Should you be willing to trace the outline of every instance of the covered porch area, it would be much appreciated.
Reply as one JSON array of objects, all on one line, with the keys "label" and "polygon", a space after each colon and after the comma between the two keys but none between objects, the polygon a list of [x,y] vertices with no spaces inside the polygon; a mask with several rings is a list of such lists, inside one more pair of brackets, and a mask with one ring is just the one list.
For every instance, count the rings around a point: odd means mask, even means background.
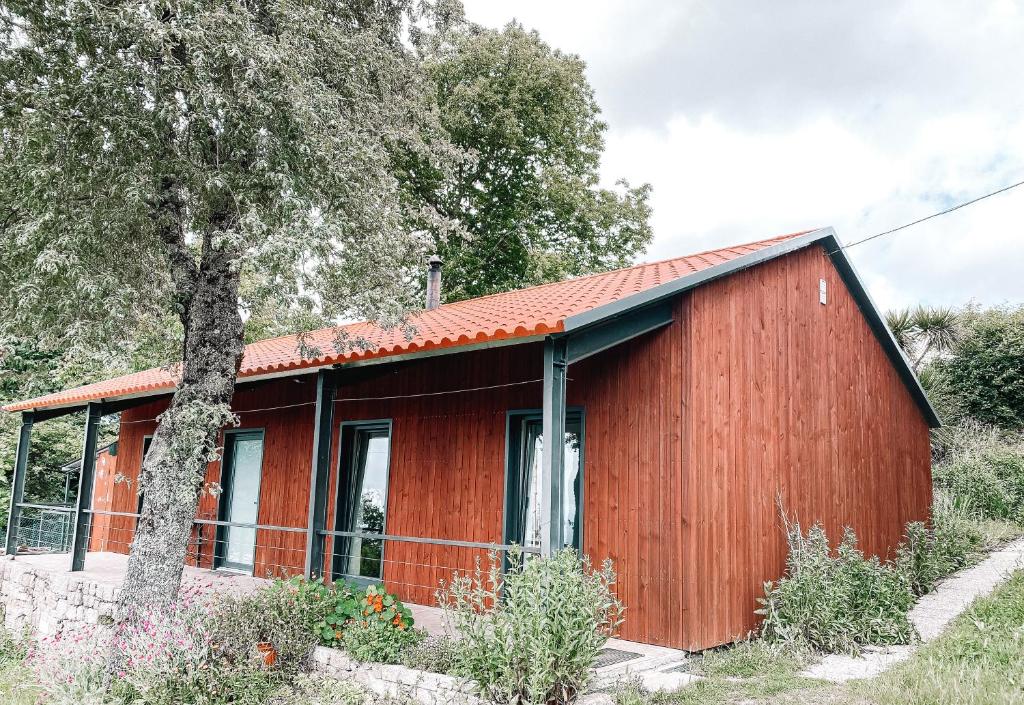
[{"label": "covered porch area", "polygon": [[[433,605],[440,582],[494,560],[504,565],[509,551],[546,555],[569,545],[599,561],[612,558],[620,575],[620,597],[630,605],[629,637],[666,644],[679,639],[645,633],[648,618],[632,595],[669,611],[671,602],[649,598],[637,553],[655,549],[636,532],[643,519],[635,510],[645,487],[619,469],[641,462],[615,435],[620,423],[637,454],[660,444],[660,425],[650,425],[650,442],[641,423],[669,411],[675,397],[644,398],[642,391],[650,386],[652,348],[665,357],[674,308],[661,304],[642,313],[582,330],[449,353],[329,367],[265,379],[240,381],[233,404],[239,425],[222,430],[222,458],[209,465],[186,556],[187,568],[256,578],[305,577],[381,583],[409,604]],[[78,498],[72,506],[53,509],[66,514],[73,533],[64,559],[70,572],[86,571],[104,555],[129,553],[141,507],[138,479],[143,460],[169,396],[163,393],[128,399],[90,401],[83,406],[24,411],[6,552],[13,556],[24,543],[18,532],[28,511],[42,511],[24,500],[23,481],[33,425],[62,414],[84,411],[85,425]],[[118,423],[116,468],[98,472],[95,456],[100,422]],[[659,631],[676,629],[664,619],[654,619]],[[562,444],[544,444],[544,438],[561,438]]]}]

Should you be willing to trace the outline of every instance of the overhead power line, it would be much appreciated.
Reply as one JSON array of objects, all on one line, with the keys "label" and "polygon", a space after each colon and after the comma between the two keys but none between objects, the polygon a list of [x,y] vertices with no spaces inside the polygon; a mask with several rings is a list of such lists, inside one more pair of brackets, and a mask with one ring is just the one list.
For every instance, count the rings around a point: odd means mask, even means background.
[{"label": "overhead power line", "polygon": [[841,249],[848,249],[857,245],[903,230],[931,219],[939,217],[965,207],[1024,185],[1024,181],[1020,181],[964,202],[958,204],[946,209],[918,219],[883,232],[878,233],[842,246]]}]

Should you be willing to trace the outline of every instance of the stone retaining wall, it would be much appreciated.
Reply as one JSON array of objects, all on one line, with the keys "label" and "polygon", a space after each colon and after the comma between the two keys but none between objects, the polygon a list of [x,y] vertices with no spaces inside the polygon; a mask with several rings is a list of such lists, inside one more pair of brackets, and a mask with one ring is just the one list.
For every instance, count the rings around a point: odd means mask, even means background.
[{"label": "stone retaining wall", "polygon": [[110,623],[114,614],[118,588],[72,574],[57,574],[5,557],[0,560],[0,601],[3,605],[4,626],[10,631],[19,632],[28,629],[38,636],[51,636],[63,631],[86,625]]},{"label": "stone retaining wall", "polygon": [[458,678],[395,665],[356,662],[340,650],[320,646],[315,649],[311,657],[312,670],[336,679],[353,681],[380,695],[403,699],[408,698],[424,705],[482,705],[483,701],[473,695],[469,684]]}]

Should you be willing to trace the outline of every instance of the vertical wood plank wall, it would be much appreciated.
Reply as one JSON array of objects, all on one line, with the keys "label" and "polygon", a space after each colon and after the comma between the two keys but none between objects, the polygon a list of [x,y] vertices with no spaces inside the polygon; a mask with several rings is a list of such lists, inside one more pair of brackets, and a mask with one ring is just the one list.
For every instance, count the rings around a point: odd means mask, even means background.
[{"label": "vertical wood plank wall", "polygon": [[[927,426],[822,249],[813,247],[705,286],[679,298],[672,325],[571,366],[567,402],[585,408],[584,549],[596,562],[610,557],[619,575],[618,592],[628,608],[623,638],[683,648],[707,648],[744,634],[756,625],[753,612],[763,582],[781,575],[786,551],[775,502],[780,492],[787,510],[807,525],[820,519],[833,536],[846,524],[855,527],[869,552],[885,554],[898,542],[904,521],[926,517],[931,498]],[[507,411],[541,407],[541,345],[528,344],[383,366],[359,381],[340,383],[336,408],[328,522],[333,522],[341,422],[391,418],[393,425],[386,531],[391,534],[501,543]],[[243,429],[263,428],[265,439],[259,523],[303,527],[307,520],[315,377],[309,374],[239,389],[234,402]],[[480,551],[389,542],[385,549],[385,582],[408,601],[431,604],[438,581],[486,556]],[[143,440],[167,401],[157,401],[123,413],[117,472],[133,482],[113,484],[111,507],[132,512]],[[301,573],[304,536],[260,530],[257,539],[257,576]],[[126,551],[135,519],[111,517],[107,549]],[[216,519],[217,499],[204,494],[198,517]],[[213,530],[206,526],[200,565],[211,565]],[[512,382],[523,384],[473,392],[407,397]],[[828,281],[828,306],[818,304],[818,278]],[[209,484],[221,480],[218,462],[206,471]],[[245,410],[284,407],[255,414]]]},{"label": "vertical wood plank wall", "polygon": [[[814,246],[692,291],[681,303],[685,389],[683,420],[683,550],[679,558],[686,574],[677,642],[686,647],[706,647],[726,642],[756,627],[753,611],[764,582],[782,574],[786,550],[776,500],[778,496],[789,515],[807,527],[819,520],[835,540],[845,525],[855,529],[866,552],[886,556],[899,542],[905,521],[927,518],[931,499],[930,456],[928,426],[822,248]],[[819,278],[827,282],[827,305],[819,304]]]}]

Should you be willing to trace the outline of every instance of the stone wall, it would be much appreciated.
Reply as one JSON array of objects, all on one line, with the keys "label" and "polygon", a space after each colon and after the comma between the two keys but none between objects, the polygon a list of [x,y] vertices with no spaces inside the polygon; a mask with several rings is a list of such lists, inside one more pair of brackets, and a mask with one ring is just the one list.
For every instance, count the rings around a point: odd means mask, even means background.
[{"label": "stone wall", "polygon": [[379,695],[416,702],[425,705],[483,705],[484,701],[473,695],[471,685],[462,679],[396,665],[357,662],[339,650],[320,646],[315,648],[310,660],[311,670],[339,680],[351,680]]},{"label": "stone wall", "polygon": [[118,588],[79,575],[54,573],[27,563],[3,557],[0,561],[0,600],[3,606],[4,625],[9,631],[20,632],[29,628],[36,636],[49,636],[84,625],[110,623],[114,613]]}]

